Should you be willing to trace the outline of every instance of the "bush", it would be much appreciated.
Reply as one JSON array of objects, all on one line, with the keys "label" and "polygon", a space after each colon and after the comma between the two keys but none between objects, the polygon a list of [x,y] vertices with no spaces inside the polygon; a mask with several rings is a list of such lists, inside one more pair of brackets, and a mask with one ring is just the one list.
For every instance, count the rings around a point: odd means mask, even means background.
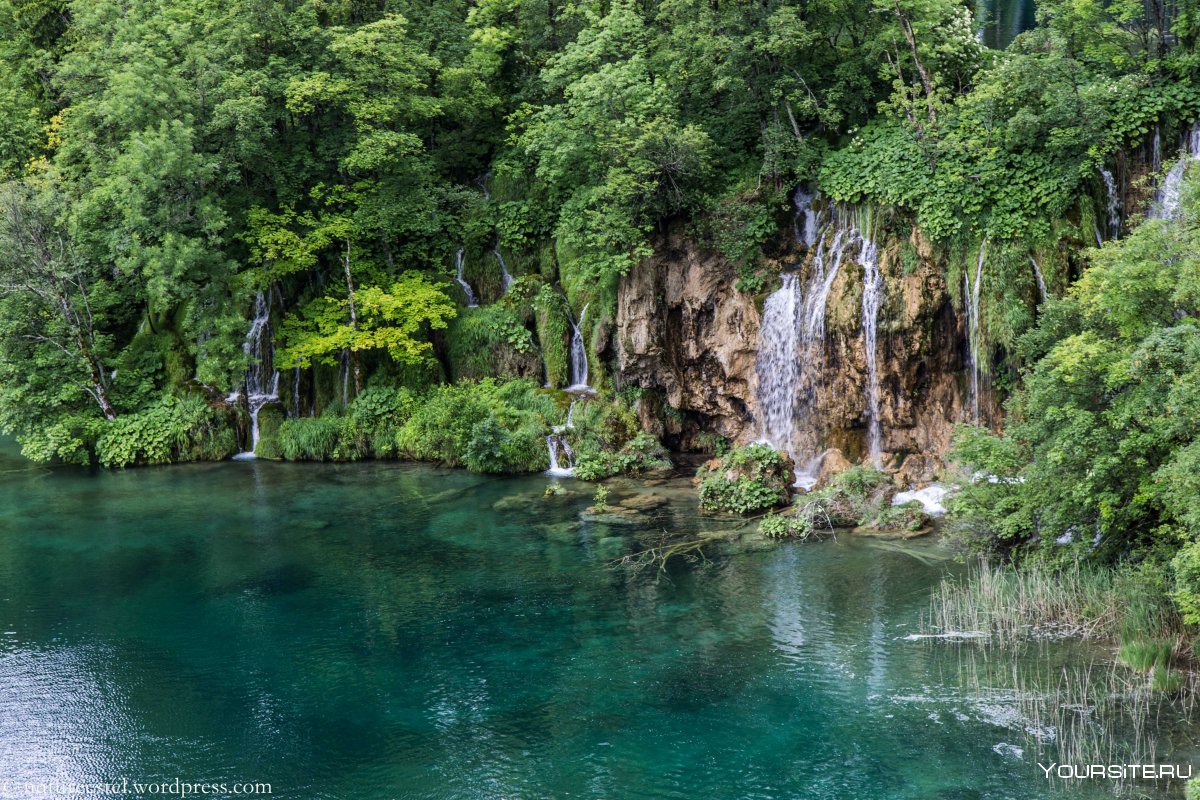
[{"label": "bush", "polygon": [[655,470],[670,469],[672,465],[668,453],[658,440],[649,433],[641,432],[627,442],[616,452],[604,450],[591,443],[581,444],[576,451],[575,477],[586,481],[599,480],[621,474],[637,474]]},{"label": "bush", "polygon": [[494,303],[475,308],[465,309],[450,324],[446,334],[447,355],[451,368],[451,378],[455,380],[481,380],[490,376],[514,378],[522,374],[522,366],[531,363],[536,366],[536,348],[532,335],[516,312],[505,303]]},{"label": "bush", "polygon": [[1200,624],[1200,542],[1193,541],[1183,547],[1175,556],[1172,562],[1175,579],[1175,589],[1172,596],[1179,609],[1184,621],[1190,624]]},{"label": "bush", "polygon": [[475,383],[466,382],[437,387],[414,404],[412,414],[396,435],[400,453],[419,460],[438,461],[454,466],[464,466],[476,471],[498,473],[515,473],[541,471],[549,467],[544,438],[550,427],[550,420],[561,416],[561,410],[552,397],[528,379],[500,384],[489,379]]},{"label": "bush", "polygon": [[398,453],[396,440],[400,427],[411,417],[417,402],[412,392],[404,388],[382,387],[369,387],[353,400],[350,406],[350,414],[357,432],[362,438],[373,456],[377,458],[393,457]]},{"label": "bush", "polygon": [[790,458],[766,445],[753,444],[733,450],[723,458],[705,464],[698,470],[697,477],[701,479],[700,502],[703,509],[710,511],[726,511],[745,514],[777,507],[786,503],[791,497],[792,472]]},{"label": "bush", "polygon": [[211,406],[201,397],[176,398],[168,396],[152,406],[136,413],[122,416],[104,426],[95,443],[97,460],[103,467],[124,467],[134,465],[164,464],[177,461],[218,460],[238,452],[237,439],[228,414]]},{"label": "bush", "polygon": [[279,430],[279,444],[282,457],[288,460],[309,460],[320,461],[332,459],[337,448],[340,425],[336,414],[327,413],[319,417],[305,417],[283,420]]},{"label": "bush", "polygon": [[[881,530],[905,530],[912,512],[903,508],[893,509],[889,504],[895,488],[889,478],[873,468],[865,466],[854,466],[835,476],[829,485],[804,497],[804,502],[812,504],[824,514],[833,527],[849,528],[867,524]],[[921,512],[922,526],[927,519]]]}]

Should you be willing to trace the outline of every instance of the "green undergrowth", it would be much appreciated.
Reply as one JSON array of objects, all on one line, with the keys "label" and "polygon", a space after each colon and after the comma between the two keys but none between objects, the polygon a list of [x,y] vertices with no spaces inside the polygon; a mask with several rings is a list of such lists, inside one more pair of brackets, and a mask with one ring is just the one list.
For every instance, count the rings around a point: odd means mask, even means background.
[{"label": "green undergrowth", "polygon": [[699,468],[697,476],[701,480],[699,496],[701,507],[706,511],[748,514],[759,512],[785,505],[791,497],[791,463],[787,456],[766,445],[756,443],[735,449],[721,458],[707,463]]}]

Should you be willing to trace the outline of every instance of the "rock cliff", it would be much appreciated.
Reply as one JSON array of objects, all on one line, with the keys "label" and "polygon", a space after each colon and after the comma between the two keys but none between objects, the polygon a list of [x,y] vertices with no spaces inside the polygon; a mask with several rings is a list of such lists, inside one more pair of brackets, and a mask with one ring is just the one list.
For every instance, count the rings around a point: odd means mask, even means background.
[{"label": "rock cliff", "polygon": [[[762,437],[764,430],[760,383],[770,381],[760,362],[764,299],[780,285],[774,278],[767,292],[757,297],[736,290],[737,267],[675,232],[659,240],[655,255],[635,267],[620,285],[614,347],[619,386],[643,389],[640,407],[645,421],[675,447],[700,450],[714,433],[741,444]],[[904,483],[935,477],[955,423],[970,416],[966,329],[946,283],[944,262],[918,230],[907,236],[881,236],[877,260],[883,291],[876,323],[880,465]],[[863,293],[865,269],[856,243],[838,253],[836,275],[829,286],[819,347],[797,347],[793,432],[797,460],[825,454],[813,462],[814,472],[826,472],[869,459],[868,367],[864,333]],[[799,285],[809,284],[814,270],[829,267],[818,263],[820,244],[806,248],[796,243],[778,261],[784,272],[794,271]],[[986,397],[982,404],[986,417],[992,403]]]}]

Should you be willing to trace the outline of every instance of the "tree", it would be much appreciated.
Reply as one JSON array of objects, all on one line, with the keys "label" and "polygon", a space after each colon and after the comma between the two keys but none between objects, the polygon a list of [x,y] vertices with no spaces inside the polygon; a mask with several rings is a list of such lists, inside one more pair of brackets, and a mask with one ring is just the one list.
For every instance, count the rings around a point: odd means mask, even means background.
[{"label": "tree", "polygon": [[[55,216],[61,213],[62,199],[49,184],[32,182],[10,183],[0,187],[0,289],[7,334],[31,345],[24,368],[49,369],[53,364],[61,368],[60,378],[91,397],[107,420],[116,419],[116,411],[109,398],[108,376],[103,359],[103,344],[97,330],[93,298],[103,280],[95,268],[82,259]],[[22,352],[21,343],[8,341],[4,354],[10,376]]]},{"label": "tree", "polygon": [[402,364],[416,364],[429,359],[433,344],[419,336],[426,329],[444,329],[456,313],[455,306],[445,293],[443,284],[433,283],[414,271],[407,271],[386,289],[374,286],[356,291],[355,316],[347,317],[351,301],[347,298],[323,297],[309,303],[300,315],[289,316],[281,326],[280,337],[283,347],[277,357],[279,364],[307,368],[315,362],[333,365],[337,353],[382,350],[396,362]]}]

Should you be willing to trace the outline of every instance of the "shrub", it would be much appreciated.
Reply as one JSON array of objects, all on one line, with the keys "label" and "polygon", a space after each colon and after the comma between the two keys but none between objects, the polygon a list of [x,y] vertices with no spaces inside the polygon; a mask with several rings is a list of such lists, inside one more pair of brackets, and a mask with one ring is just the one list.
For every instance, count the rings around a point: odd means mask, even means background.
[{"label": "shrub", "polygon": [[928,521],[921,511],[920,522],[915,528],[907,528],[914,510],[903,507],[894,508],[889,505],[894,492],[894,487],[889,478],[873,468],[866,466],[854,466],[835,476],[828,486],[805,496],[805,502],[814,504],[829,520],[833,527],[855,527],[865,524],[883,530],[903,530],[919,528]]},{"label": "shrub", "polygon": [[721,459],[710,462],[700,468],[697,475],[701,480],[700,501],[702,508],[711,511],[726,511],[745,514],[777,507],[787,502],[791,495],[792,478],[790,460],[783,454],[765,445],[754,444],[734,450]]},{"label": "shrub", "polygon": [[350,406],[350,415],[357,431],[373,455],[378,458],[394,457],[397,451],[396,438],[400,428],[412,415],[417,402],[411,390],[388,387],[369,387],[353,400]]},{"label": "shrub", "polygon": [[437,387],[414,404],[411,416],[399,430],[396,439],[400,453],[421,460],[438,461],[454,466],[466,466],[474,471],[513,473],[541,471],[549,467],[544,438],[550,427],[549,420],[562,413],[555,401],[532,381],[522,380],[500,384],[490,379],[475,383],[466,382]]},{"label": "shrub", "polygon": [[537,351],[532,335],[516,312],[505,303],[494,303],[474,308],[466,309],[450,324],[446,334],[447,356],[451,366],[451,378],[455,380],[467,379],[480,380],[489,376],[516,377],[520,372],[518,363],[529,359],[520,359],[519,355],[532,356]]},{"label": "shrub", "polygon": [[228,415],[212,407],[201,397],[178,398],[167,396],[154,405],[136,413],[122,416],[104,426],[96,441],[96,453],[99,463],[106,467],[122,467],[134,465],[163,464],[175,461],[216,460],[227,457],[238,450],[236,437]]},{"label": "shrub", "polygon": [[1172,562],[1175,579],[1175,589],[1172,595],[1185,622],[1192,624],[1200,624],[1200,542],[1193,541],[1182,548],[1175,556]]},{"label": "shrub", "polygon": [[338,418],[333,413],[327,413],[319,417],[305,417],[283,420],[279,430],[279,443],[282,456],[288,460],[312,460],[319,461],[332,459],[336,450],[339,430]]},{"label": "shrub", "polygon": [[586,481],[598,480],[621,474],[635,474],[662,469],[670,469],[672,465],[668,453],[658,440],[649,433],[641,432],[615,452],[602,449],[593,442],[584,442],[576,449],[575,477]]}]

